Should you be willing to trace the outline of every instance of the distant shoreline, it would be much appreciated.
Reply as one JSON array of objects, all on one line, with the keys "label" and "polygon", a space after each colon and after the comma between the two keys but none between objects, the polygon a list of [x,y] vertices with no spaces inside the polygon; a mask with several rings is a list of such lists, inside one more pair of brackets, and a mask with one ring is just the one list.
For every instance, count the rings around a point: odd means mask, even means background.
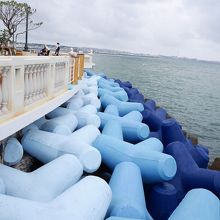
[{"label": "distant shoreline", "polygon": [[[195,58],[181,57],[175,56],[157,55],[138,53],[134,53],[125,51],[106,49],[95,48],[83,47],[69,46],[61,45],[61,50],[67,52],[72,48],[77,51],[82,51],[86,53],[88,53],[92,50],[95,54],[99,54],[115,56],[127,56],[134,57],[132,56],[138,57],[157,58],[179,59],[185,60],[189,60],[201,62],[206,62],[216,64],[220,64],[220,61],[211,60],[207,60]],[[42,48],[43,44],[37,43],[29,43],[29,48],[35,50],[39,50]],[[24,43],[17,43],[17,48],[21,49],[22,50],[24,46]],[[47,45],[50,49],[55,50],[56,46],[56,45],[47,44]]]}]

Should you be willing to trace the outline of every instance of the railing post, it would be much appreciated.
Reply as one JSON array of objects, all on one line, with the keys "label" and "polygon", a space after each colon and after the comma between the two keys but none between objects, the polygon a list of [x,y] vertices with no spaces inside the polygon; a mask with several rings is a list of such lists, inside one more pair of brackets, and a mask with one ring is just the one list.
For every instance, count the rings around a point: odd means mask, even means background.
[{"label": "railing post", "polygon": [[74,73],[74,78],[73,83],[76,84],[77,84],[79,73],[79,56],[76,56],[75,58]]},{"label": "railing post", "polygon": [[75,58],[70,58],[70,76],[69,81],[70,79],[71,84],[74,84],[74,79],[75,65]]},{"label": "railing post", "polygon": [[84,54],[80,54],[78,55],[79,57],[79,79],[82,79],[84,72]]}]

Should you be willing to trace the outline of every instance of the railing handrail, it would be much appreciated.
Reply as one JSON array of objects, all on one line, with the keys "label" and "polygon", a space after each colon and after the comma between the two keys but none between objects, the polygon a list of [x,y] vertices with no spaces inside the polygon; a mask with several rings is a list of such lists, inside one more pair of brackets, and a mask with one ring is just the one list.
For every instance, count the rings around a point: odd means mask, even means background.
[{"label": "railing handrail", "polygon": [[28,106],[38,105],[39,103],[46,102],[51,99],[68,90],[68,84],[77,84],[78,79],[82,78],[84,66],[82,62],[83,58],[83,54],[76,57],[64,56],[12,56],[8,57],[4,56],[0,56],[0,123],[26,111],[32,109]]}]

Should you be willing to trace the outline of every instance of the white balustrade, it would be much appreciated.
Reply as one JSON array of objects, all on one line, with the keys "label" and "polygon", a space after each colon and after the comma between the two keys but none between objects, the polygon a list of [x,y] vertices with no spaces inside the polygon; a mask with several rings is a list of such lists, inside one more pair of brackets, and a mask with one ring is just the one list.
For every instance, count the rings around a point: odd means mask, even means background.
[{"label": "white balustrade", "polygon": [[[74,58],[70,58],[69,56],[52,57],[15,57],[0,57],[0,122],[8,118],[17,113],[30,109],[33,105],[37,105],[39,101],[41,102],[49,100],[67,90],[67,84],[72,82],[74,74]],[[23,96],[23,100],[21,99]]]},{"label": "white balustrade", "polygon": [[[76,60],[77,58],[66,56],[50,56],[46,57],[30,56],[21,56],[17,57],[13,56],[7,57],[2,55],[0,58],[0,141],[20,130],[29,124],[61,105],[68,100],[79,90],[79,85],[69,87],[68,84],[72,83],[77,84],[78,77],[74,78],[76,74],[75,71],[78,67],[83,68],[83,65],[77,64]],[[69,91],[68,88],[72,88]]]}]

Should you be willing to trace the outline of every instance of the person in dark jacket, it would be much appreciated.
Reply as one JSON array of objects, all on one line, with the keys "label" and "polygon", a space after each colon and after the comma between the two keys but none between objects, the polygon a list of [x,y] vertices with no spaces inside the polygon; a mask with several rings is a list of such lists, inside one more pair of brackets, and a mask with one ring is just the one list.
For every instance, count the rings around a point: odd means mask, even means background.
[{"label": "person in dark jacket", "polygon": [[57,45],[55,52],[55,55],[58,56],[59,56],[60,48],[60,44],[58,42]]},{"label": "person in dark jacket", "polygon": [[49,56],[50,50],[47,46],[48,45],[44,45],[43,49],[41,49],[41,50],[38,54],[38,56]]}]

